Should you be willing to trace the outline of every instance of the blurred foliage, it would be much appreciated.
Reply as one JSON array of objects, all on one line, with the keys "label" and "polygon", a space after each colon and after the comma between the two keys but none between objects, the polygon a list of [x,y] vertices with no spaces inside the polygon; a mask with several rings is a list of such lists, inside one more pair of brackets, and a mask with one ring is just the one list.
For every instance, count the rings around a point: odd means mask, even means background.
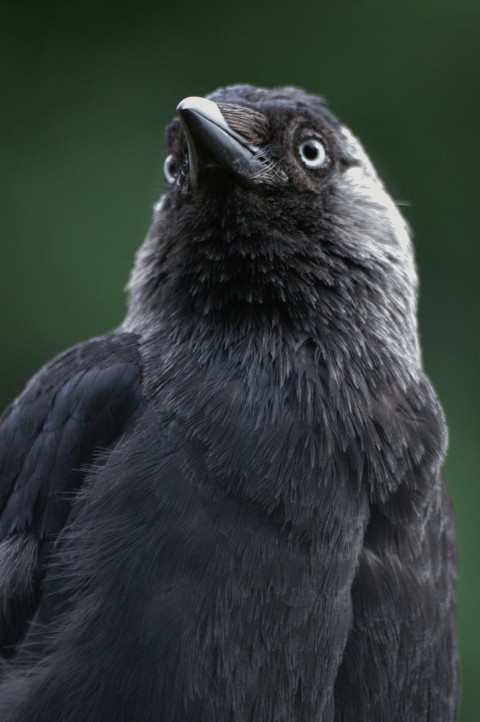
[{"label": "blurred foliage", "polygon": [[397,200],[407,201],[404,211],[413,227],[422,286],[420,321],[426,366],[446,408],[452,436],[446,471],[456,506],[460,538],[461,571],[458,588],[463,685],[462,722],[480,720],[478,686],[480,647],[479,601],[480,514],[477,475],[478,461],[479,258],[478,217],[480,146],[478,142],[480,111],[480,3],[476,0],[347,0],[211,2],[112,4],[82,0],[21,3],[2,8],[0,34],[2,231],[0,236],[1,308],[0,400],[3,406],[20,391],[26,379],[51,356],[71,344],[111,328],[121,321],[124,305],[122,293],[135,250],[148,226],[151,207],[162,188],[163,128],[182,96],[205,94],[220,85],[245,81],[266,86],[296,84],[327,97],[333,109],[362,139]]}]

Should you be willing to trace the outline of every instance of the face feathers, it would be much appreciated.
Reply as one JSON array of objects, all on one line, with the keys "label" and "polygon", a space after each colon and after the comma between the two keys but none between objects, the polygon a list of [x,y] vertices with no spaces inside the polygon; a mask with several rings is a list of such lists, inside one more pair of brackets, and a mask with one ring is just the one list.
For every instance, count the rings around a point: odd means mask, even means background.
[{"label": "face feathers", "polygon": [[[323,100],[291,88],[268,91],[247,86],[231,86],[209,95],[211,105],[217,104],[227,128],[264,164],[256,173],[239,177],[217,149],[213,161],[209,150],[197,141],[199,183],[193,190],[190,179],[191,154],[181,122],[174,120],[167,133],[167,153],[173,156],[177,173],[156,211],[154,223],[139,255],[130,283],[131,301],[126,327],[134,329],[144,324],[159,324],[172,311],[211,321],[213,327],[230,317],[235,329],[282,325],[295,333],[306,332],[316,337],[335,324],[347,335],[355,335],[360,345],[382,347],[414,370],[419,363],[416,321],[417,280],[407,225],[378,178],[359,141],[328,110]],[[326,155],[319,167],[309,167],[303,149],[314,150],[317,142]],[[216,120],[204,119],[200,121],[218,134]]]}]

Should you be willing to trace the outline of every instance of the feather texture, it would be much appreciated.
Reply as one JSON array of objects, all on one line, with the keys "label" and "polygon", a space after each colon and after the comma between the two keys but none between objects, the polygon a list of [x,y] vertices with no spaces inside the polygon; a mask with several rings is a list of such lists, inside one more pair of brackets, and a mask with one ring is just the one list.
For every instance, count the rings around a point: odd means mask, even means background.
[{"label": "feather texture", "polygon": [[[456,564],[453,515],[441,471],[448,438],[442,410],[421,365],[416,318],[417,279],[408,229],[356,138],[331,113],[322,100],[291,87],[269,91],[246,85],[217,90],[207,102],[185,104],[197,125],[175,119],[167,131],[167,151],[172,157],[169,189],[156,208],[151,230],[138,254],[131,280],[129,310],[121,329],[67,352],[42,370],[3,417],[0,427],[0,552],[3,652],[0,687],[0,718],[6,722],[159,722],[414,722],[455,720],[457,692],[454,585]],[[303,164],[299,149],[306,138],[315,138],[325,149],[325,160],[315,171]],[[212,111],[216,102],[227,125]]]}]

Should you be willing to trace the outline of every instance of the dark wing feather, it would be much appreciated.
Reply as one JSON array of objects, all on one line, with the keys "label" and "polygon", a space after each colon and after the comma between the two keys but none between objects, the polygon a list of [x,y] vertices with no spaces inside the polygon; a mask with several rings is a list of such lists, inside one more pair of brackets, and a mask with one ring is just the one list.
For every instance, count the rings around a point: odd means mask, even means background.
[{"label": "dark wing feather", "polygon": [[455,718],[457,700],[453,692],[457,674],[454,584],[455,580],[456,554],[453,513],[444,480],[439,477],[428,503],[422,513],[408,522],[393,524],[374,506],[352,591],[354,621],[335,687],[335,722],[381,722],[388,720],[407,722],[430,720],[449,722]]},{"label": "dark wing feather", "polygon": [[65,352],[44,367],[30,382],[25,390],[0,419],[0,593],[3,598],[0,610],[0,646],[7,657],[13,653],[15,645],[24,634],[26,621],[32,617],[41,596],[42,569],[52,543],[67,521],[73,496],[81,485],[89,465],[98,461],[99,452],[109,449],[121,436],[129,431],[145,407],[141,391],[141,368],[137,337],[127,333],[113,333],[79,345]]}]

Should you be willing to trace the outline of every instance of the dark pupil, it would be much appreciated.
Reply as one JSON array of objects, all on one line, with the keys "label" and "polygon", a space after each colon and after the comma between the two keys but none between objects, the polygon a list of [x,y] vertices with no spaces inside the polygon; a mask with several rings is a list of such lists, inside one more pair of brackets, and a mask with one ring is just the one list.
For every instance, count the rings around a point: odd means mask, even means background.
[{"label": "dark pupil", "polygon": [[303,147],[303,151],[304,155],[307,160],[315,160],[318,155],[318,149],[316,145],[312,142],[306,142]]},{"label": "dark pupil", "polygon": [[168,165],[168,171],[171,176],[175,175],[176,167],[176,162],[173,160],[171,160]]}]

